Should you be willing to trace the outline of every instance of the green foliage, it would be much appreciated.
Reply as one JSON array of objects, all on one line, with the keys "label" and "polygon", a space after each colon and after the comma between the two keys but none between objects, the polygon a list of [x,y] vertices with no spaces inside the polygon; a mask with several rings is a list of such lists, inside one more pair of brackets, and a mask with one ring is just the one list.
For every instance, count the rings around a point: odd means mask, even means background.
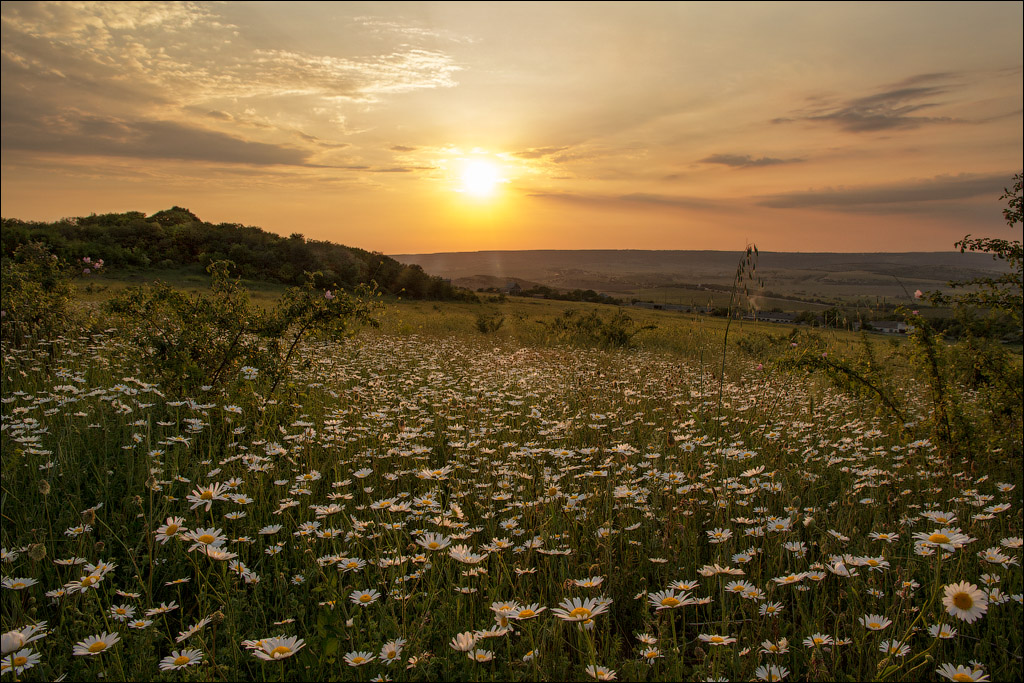
[{"label": "green foliage", "polygon": [[504,316],[496,312],[491,313],[481,313],[476,316],[475,324],[477,329],[484,334],[492,334],[498,331],[502,326],[505,320]]},{"label": "green foliage", "polygon": [[550,322],[541,322],[552,336],[560,342],[573,344],[586,347],[611,348],[621,348],[630,346],[635,336],[643,331],[656,329],[655,325],[639,325],[623,311],[619,310],[608,319],[603,318],[595,311],[583,314],[574,309],[569,309]]},{"label": "green foliage", "polygon": [[63,219],[52,223],[30,222],[13,219],[2,219],[2,253],[9,257],[22,245],[34,241],[44,242],[53,253],[66,260],[85,253],[104,259],[109,266],[120,269],[135,268],[179,269],[188,266],[203,268],[216,261],[231,260],[241,277],[302,286],[307,272],[317,272],[315,284],[322,288],[353,288],[374,283],[384,292],[409,298],[454,300],[473,295],[455,288],[448,280],[426,274],[419,266],[402,264],[385,255],[323,241],[309,240],[296,232],[287,238],[253,227],[228,223],[214,224],[203,221],[187,209],[176,206],[147,217],[143,212],[115,213]]},{"label": "green foliage", "polygon": [[[1024,250],[1021,240],[1009,240],[998,238],[973,238],[969,234],[954,245],[962,252],[978,252],[991,254],[994,260],[1004,261],[1010,270],[1002,275],[990,278],[980,278],[948,283],[953,288],[973,287],[978,289],[949,298],[935,291],[929,294],[930,300],[936,305],[950,305],[973,306],[1010,315],[1020,329],[1024,312]],[[1012,188],[1004,189],[1004,194],[999,198],[1007,200],[1007,207],[1003,209],[1003,216],[1008,226],[1013,229],[1024,221],[1022,213],[1022,196],[1024,192],[1024,172],[1014,175]]]},{"label": "green foliage", "polygon": [[2,262],[2,317],[0,323],[3,338],[20,347],[30,338],[41,337],[51,339],[61,334],[66,328],[72,314],[70,306],[75,289],[71,282],[70,267],[66,262],[51,253],[39,242],[31,242],[19,246],[9,258],[5,257]]},{"label": "green foliage", "polygon": [[212,279],[212,294],[188,294],[161,283],[127,290],[107,303],[106,311],[120,317],[122,328],[139,352],[138,362],[169,388],[216,388],[229,379],[237,379],[244,364],[250,369],[244,374],[259,376],[269,383],[268,397],[289,372],[292,359],[304,340],[316,333],[338,340],[350,335],[358,322],[376,324],[370,313],[380,305],[368,299],[314,288],[315,274],[309,274],[306,285],[289,289],[277,307],[268,311],[252,304],[247,291],[229,276],[229,263],[216,262],[207,267]]}]

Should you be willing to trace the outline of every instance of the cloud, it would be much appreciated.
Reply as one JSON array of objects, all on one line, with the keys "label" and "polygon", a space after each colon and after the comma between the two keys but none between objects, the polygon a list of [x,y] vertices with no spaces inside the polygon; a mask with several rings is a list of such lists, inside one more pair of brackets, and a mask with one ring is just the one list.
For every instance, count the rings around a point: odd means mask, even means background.
[{"label": "cloud", "polygon": [[893,213],[917,210],[925,203],[946,202],[984,196],[994,198],[999,197],[1010,173],[981,175],[973,174],[963,174],[956,176],[940,176],[927,180],[850,188],[831,188],[766,196],[759,199],[758,205],[773,208],[819,208],[851,212]]},{"label": "cloud", "polygon": [[513,156],[524,159],[536,159],[541,158],[562,152],[570,147],[564,146],[557,147],[547,146],[549,147],[533,148],[512,153]]},{"label": "cloud", "polygon": [[409,152],[416,151],[417,148],[415,147],[400,145],[395,145],[389,148],[391,151],[402,152]]},{"label": "cloud", "polygon": [[63,114],[31,126],[23,120],[4,120],[0,145],[6,151],[28,151],[78,156],[85,155],[202,161],[262,165],[306,165],[310,153],[293,147],[249,141],[223,133],[169,121],[149,120],[124,120],[79,114]]},{"label": "cloud", "polygon": [[767,157],[763,157],[756,159],[749,155],[719,154],[715,154],[700,160],[701,163],[717,164],[740,168],[759,167],[802,162],[804,159],[784,159]]},{"label": "cloud", "polygon": [[529,192],[527,196],[543,200],[598,207],[634,207],[638,205],[656,206],[672,208],[698,210],[724,210],[724,205],[719,201],[696,197],[642,193],[635,193],[620,195],[583,194],[548,192],[538,192]]},{"label": "cloud", "polygon": [[927,124],[959,122],[954,118],[922,116],[921,112],[942,105],[941,96],[948,94],[953,86],[951,73],[928,73],[910,77],[872,94],[835,103],[817,103],[809,108],[784,117],[775,118],[771,121],[776,124],[804,121],[829,123],[849,132],[859,133],[918,128]]}]

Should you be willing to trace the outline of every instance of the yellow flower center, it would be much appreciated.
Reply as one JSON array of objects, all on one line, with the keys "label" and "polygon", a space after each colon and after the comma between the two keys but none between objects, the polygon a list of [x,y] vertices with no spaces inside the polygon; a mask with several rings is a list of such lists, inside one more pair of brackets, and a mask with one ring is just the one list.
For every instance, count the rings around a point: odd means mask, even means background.
[{"label": "yellow flower center", "polygon": [[960,592],[953,596],[952,601],[956,607],[962,610],[968,610],[974,606],[974,601],[970,595],[964,592]]},{"label": "yellow flower center", "polygon": [[171,524],[166,527],[165,535],[169,536],[174,534],[179,530],[179,525],[175,524]]},{"label": "yellow flower center", "polygon": [[215,536],[211,534],[204,534],[197,538],[200,543],[207,544],[213,543],[215,539]]},{"label": "yellow flower center", "polygon": [[365,660],[366,659],[360,656],[357,656],[352,659],[353,664],[362,664]]},{"label": "yellow flower center", "polygon": [[393,650],[392,651],[388,651],[385,656],[389,659],[393,659],[397,656],[397,652]]},{"label": "yellow flower center", "polygon": [[724,638],[720,636],[716,635],[710,638],[710,642],[715,643],[720,643],[724,642]]},{"label": "yellow flower center", "polygon": [[211,500],[213,497],[213,492],[208,490],[207,491],[203,491],[201,495],[200,494],[200,499],[205,500]]},{"label": "yellow flower center", "polygon": [[550,496],[555,496],[559,492],[558,488],[554,487],[549,487],[547,490],[547,495]]},{"label": "yellow flower center", "polygon": [[84,587],[88,587],[95,583],[98,579],[92,576],[88,576],[81,579],[81,585]]},{"label": "yellow flower center", "polygon": [[869,624],[868,622],[868,627],[872,629],[878,629],[882,628],[881,624],[878,622],[870,622]]},{"label": "yellow flower center", "polygon": [[12,589],[21,589],[26,587],[26,583],[18,581],[19,582],[13,582],[11,585]]},{"label": "yellow flower center", "polygon": [[530,609],[525,609],[519,612],[519,617],[523,619],[528,618],[535,616],[535,612]]},{"label": "yellow flower center", "polygon": [[949,543],[950,540],[948,536],[941,533],[937,532],[929,535],[929,542],[938,544]]},{"label": "yellow flower center", "polygon": [[434,550],[439,549],[440,545],[437,541],[432,541],[428,544],[428,548]]},{"label": "yellow flower center", "polygon": [[276,647],[272,650],[270,654],[275,658],[282,657],[289,655],[292,651],[289,647],[282,645]]},{"label": "yellow flower center", "polygon": [[372,599],[372,597],[368,594],[364,594],[359,597],[360,602],[365,603],[369,603]]},{"label": "yellow flower center", "polygon": [[680,604],[680,601],[674,597],[665,597],[661,602],[662,606],[670,607],[674,607]]},{"label": "yellow flower center", "polygon": [[88,647],[88,651],[91,653],[95,653],[100,652],[107,648],[107,644],[103,641],[97,641]]},{"label": "yellow flower center", "polygon": [[182,655],[173,660],[174,666],[183,666],[189,663],[192,660],[188,656]]},{"label": "yellow flower center", "polygon": [[962,682],[969,682],[975,680],[970,674],[964,673],[956,673],[952,678],[953,681]]},{"label": "yellow flower center", "polygon": [[649,659],[655,658],[658,656],[659,652],[656,650],[652,651],[644,652],[644,656]]},{"label": "yellow flower center", "polygon": [[570,612],[570,616],[575,617],[581,617],[586,618],[590,616],[591,612],[590,610],[584,607],[579,607],[574,609]]},{"label": "yellow flower center", "polygon": [[13,666],[18,667],[23,666],[28,660],[28,658],[23,656],[16,656],[13,660]]}]

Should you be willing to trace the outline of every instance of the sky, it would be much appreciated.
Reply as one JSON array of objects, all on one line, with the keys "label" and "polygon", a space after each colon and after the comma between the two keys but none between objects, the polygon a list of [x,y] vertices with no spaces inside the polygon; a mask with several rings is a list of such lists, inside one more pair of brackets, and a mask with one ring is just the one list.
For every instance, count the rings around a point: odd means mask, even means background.
[{"label": "sky", "polygon": [[391,254],[504,249],[743,249],[752,242],[762,251],[944,251],[967,234],[1020,239],[1002,220],[1000,196],[1024,163],[1024,4],[1018,2],[630,3],[2,2],[2,166],[0,211],[4,217],[37,220],[132,210],[152,213],[178,204],[211,222],[241,223]]}]

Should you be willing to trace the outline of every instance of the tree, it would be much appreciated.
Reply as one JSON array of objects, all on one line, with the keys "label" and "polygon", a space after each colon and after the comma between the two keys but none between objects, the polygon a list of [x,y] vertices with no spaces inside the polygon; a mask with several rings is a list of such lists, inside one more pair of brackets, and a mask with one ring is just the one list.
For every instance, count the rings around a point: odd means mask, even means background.
[{"label": "tree", "polygon": [[[950,298],[938,292],[930,292],[929,299],[937,305],[959,304],[984,308],[1008,314],[1020,327],[1024,310],[1024,254],[1021,240],[1008,240],[997,238],[973,238],[969,234],[954,245],[963,253],[968,251],[992,254],[994,260],[1006,261],[1010,271],[997,277],[978,278],[948,283],[952,288],[977,287],[977,291],[967,292]],[[1022,185],[1024,181],[1024,173],[1016,173],[1011,190],[1005,188],[1000,200],[1007,200],[1007,207],[1002,210],[1004,218],[1011,229],[1024,221],[1022,210]]]}]

